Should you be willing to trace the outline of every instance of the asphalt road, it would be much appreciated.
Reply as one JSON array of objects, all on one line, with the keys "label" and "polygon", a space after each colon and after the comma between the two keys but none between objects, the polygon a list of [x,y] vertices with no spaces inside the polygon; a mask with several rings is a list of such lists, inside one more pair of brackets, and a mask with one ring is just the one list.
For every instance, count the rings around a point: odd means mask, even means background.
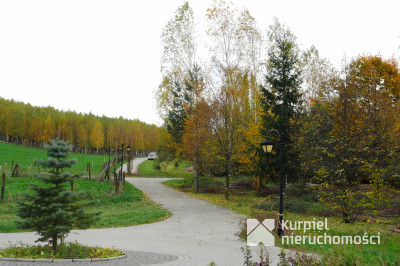
[{"label": "asphalt road", "polygon": [[[149,224],[127,227],[100,229],[74,230],[68,236],[67,241],[76,241],[93,246],[114,247],[126,251],[128,258],[107,262],[98,262],[86,263],[92,265],[170,265],[201,266],[214,262],[218,266],[224,266],[243,265],[243,255],[240,249],[247,244],[237,236],[240,230],[239,224],[243,221],[245,217],[226,209],[192,197],[167,187],[162,184],[167,178],[126,178],[126,180],[141,190],[154,201],[173,214],[170,218],[160,222]],[[32,244],[37,237],[34,233],[0,233],[0,248],[5,248],[9,242],[15,243],[19,241]],[[278,261],[279,248],[270,247],[270,256],[274,266]],[[0,262],[3,265],[39,265],[36,263],[30,263]],[[84,263],[71,263],[63,262],[56,265],[75,265]],[[136,167],[144,159],[136,159],[134,163]]]}]

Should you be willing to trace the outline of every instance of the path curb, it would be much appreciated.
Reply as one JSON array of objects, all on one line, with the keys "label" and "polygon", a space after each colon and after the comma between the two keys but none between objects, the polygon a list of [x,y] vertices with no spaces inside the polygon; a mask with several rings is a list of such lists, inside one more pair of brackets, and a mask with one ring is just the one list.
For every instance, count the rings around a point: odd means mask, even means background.
[{"label": "path curb", "polygon": [[127,255],[121,255],[121,256],[106,258],[101,258],[81,259],[35,259],[15,258],[0,258],[0,261],[5,261],[24,262],[45,262],[50,263],[69,262],[92,262],[109,261],[127,258]]}]

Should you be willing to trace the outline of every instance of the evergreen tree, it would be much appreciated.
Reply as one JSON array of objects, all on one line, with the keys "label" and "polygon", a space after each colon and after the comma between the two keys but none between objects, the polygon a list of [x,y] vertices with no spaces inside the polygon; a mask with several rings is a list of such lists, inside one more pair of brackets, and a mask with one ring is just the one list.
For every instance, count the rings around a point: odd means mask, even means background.
[{"label": "evergreen tree", "polygon": [[[295,37],[290,30],[276,20],[269,30],[269,43],[267,71],[265,76],[266,82],[266,86],[261,86],[261,102],[264,113],[263,118],[263,125],[261,129],[261,133],[264,137],[268,130],[273,128],[277,130],[282,134],[285,145],[284,157],[286,174],[293,172],[293,158],[296,156],[289,154],[294,150],[289,148],[292,142],[292,136],[294,131],[296,119],[300,113],[301,99],[300,87],[301,83],[301,72],[299,68],[299,50],[295,41]],[[269,166],[272,165],[273,170],[279,171],[280,148],[276,149],[278,156],[269,156],[270,159]],[[265,168],[265,156],[261,156],[259,164],[264,165],[261,169]],[[274,171],[266,171],[270,173]],[[275,136],[269,136],[270,138]]]},{"label": "evergreen tree", "polygon": [[200,72],[200,68],[194,65],[193,70],[189,70],[185,79],[181,82],[175,81],[175,85],[173,89],[171,89],[172,106],[171,110],[168,111],[168,115],[166,119],[166,128],[168,132],[180,148],[182,145],[183,137],[185,133],[185,127],[187,119],[192,115],[193,109],[194,107],[200,99],[200,95],[203,89],[202,83],[203,83],[202,79],[199,73]]},{"label": "evergreen tree", "polygon": [[56,140],[51,140],[49,145],[44,145],[47,151],[48,161],[42,160],[38,162],[42,167],[50,169],[50,175],[42,176],[37,177],[45,184],[31,184],[30,188],[33,193],[24,195],[25,202],[18,202],[17,215],[24,220],[17,222],[17,226],[22,229],[32,229],[38,232],[40,237],[37,241],[49,241],[52,245],[55,254],[57,250],[58,241],[62,241],[71,230],[76,227],[83,227],[87,226],[97,218],[98,214],[88,214],[84,212],[83,205],[79,200],[79,194],[67,190],[67,183],[71,181],[72,177],[71,173],[63,173],[63,168],[70,167],[76,163],[76,159],[68,159],[72,147],[64,141]]},{"label": "evergreen tree", "polygon": [[172,109],[168,111],[168,115],[166,119],[166,128],[168,132],[172,137],[175,142],[179,145],[183,144],[182,143],[182,139],[185,131],[185,122],[187,118],[187,112],[185,109],[185,105],[189,97],[189,96],[185,88],[180,85],[179,82],[175,82],[175,88],[171,92],[173,99],[172,103],[173,107]]}]

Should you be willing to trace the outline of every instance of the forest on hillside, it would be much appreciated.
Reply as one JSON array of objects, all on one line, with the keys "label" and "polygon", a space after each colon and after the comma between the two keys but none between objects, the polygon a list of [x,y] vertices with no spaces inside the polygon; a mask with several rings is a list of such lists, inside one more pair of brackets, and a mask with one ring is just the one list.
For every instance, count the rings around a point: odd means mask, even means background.
[{"label": "forest on hillside", "polygon": [[138,120],[131,120],[121,117],[117,118],[101,117],[91,114],[84,114],[71,111],[61,111],[51,107],[36,107],[25,103],[12,100],[8,100],[0,97],[0,140],[6,142],[28,145],[36,147],[42,147],[43,143],[47,142],[51,139],[57,139],[69,141],[74,147],[74,151],[84,153],[102,153],[108,151],[109,147],[116,148],[123,143],[131,146],[133,151],[150,151],[158,149],[159,141],[159,137],[163,130],[155,125],[151,125]]}]

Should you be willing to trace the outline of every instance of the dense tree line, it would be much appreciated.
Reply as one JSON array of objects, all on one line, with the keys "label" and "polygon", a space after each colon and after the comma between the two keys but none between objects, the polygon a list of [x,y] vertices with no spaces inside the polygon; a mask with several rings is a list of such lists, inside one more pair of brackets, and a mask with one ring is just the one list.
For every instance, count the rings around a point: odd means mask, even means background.
[{"label": "dense tree line", "polygon": [[373,210],[390,203],[389,193],[390,189],[400,189],[400,115],[400,73],[397,61],[393,59],[384,59],[380,56],[360,56],[351,60],[349,64],[344,65],[343,69],[335,73],[318,88],[316,97],[310,102],[309,107],[303,114],[302,123],[297,134],[297,144],[300,156],[298,160],[301,165],[299,169],[304,179],[320,184],[321,193],[320,198],[339,211],[345,222],[351,222],[358,218],[363,209]]},{"label": "dense tree line", "polygon": [[150,151],[158,149],[160,135],[163,130],[156,126],[147,124],[138,120],[132,120],[121,118],[109,118],[104,116],[100,117],[92,114],[84,114],[71,111],[60,111],[52,107],[36,107],[25,103],[12,100],[8,100],[0,97],[0,140],[12,143],[41,147],[51,139],[57,139],[69,141],[73,146],[74,151],[85,153],[96,153],[108,151],[109,147],[116,149],[123,143],[129,144],[133,150],[140,151]]},{"label": "dense tree line", "polygon": [[[206,13],[208,58],[197,58],[197,41],[193,13],[188,3],[184,3],[164,28],[162,39],[164,45],[162,65],[163,80],[157,92],[158,107],[171,139],[168,143],[168,152],[193,161],[195,176],[194,185],[198,191],[198,174],[226,176],[226,196],[229,197],[229,188],[230,178],[235,175],[249,175],[257,177],[259,185],[266,179],[275,180],[276,164],[271,171],[266,171],[265,155],[260,153],[259,143],[265,138],[266,129],[275,128],[284,133],[286,142],[290,144],[293,123],[298,115],[301,102],[300,84],[302,79],[300,70],[301,56],[294,36],[287,27],[276,21],[269,27],[266,39],[247,9],[240,11],[233,6],[226,5],[224,1],[215,1]],[[284,114],[275,117],[276,112],[284,109]],[[265,57],[269,57],[268,63]]]},{"label": "dense tree line", "polygon": [[[206,13],[205,45],[209,50],[208,57],[198,58],[195,21],[188,1],[182,5],[164,28],[162,39],[164,46],[161,67],[163,79],[156,93],[159,110],[169,134],[163,151],[193,161],[195,174],[194,187],[198,190],[198,175],[226,176],[226,196],[229,197],[230,176],[243,175],[255,177],[256,188],[260,189],[265,181],[278,181],[280,149],[275,149],[267,161],[259,145],[269,129],[277,129],[282,133],[285,144],[283,150],[286,182],[306,184],[311,181],[319,185],[321,200],[325,200],[342,213],[344,221],[355,220],[356,209],[384,204],[382,188],[400,188],[400,130],[400,74],[397,61],[376,56],[359,56],[343,63],[343,69],[337,70],[326,58],[321,58],[316,47],[301,50],[295,36],[287,26],[275,20],[263,34],[247,9],[240,11],[220,0],[216,0]],[[373,185],[374,189],[359,190],[361,184]]]}]

